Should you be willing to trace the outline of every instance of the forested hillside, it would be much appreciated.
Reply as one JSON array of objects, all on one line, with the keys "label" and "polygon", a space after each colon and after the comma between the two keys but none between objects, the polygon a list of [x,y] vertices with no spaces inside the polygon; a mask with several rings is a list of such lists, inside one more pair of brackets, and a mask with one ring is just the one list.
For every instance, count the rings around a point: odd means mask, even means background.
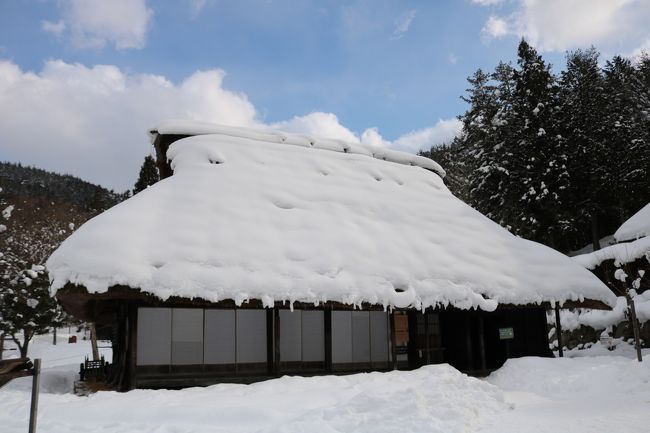
[{"label": "forested hillside", "polygon": [[29,341],[34,335],[58,323],[62,315],[58,307],[48,293],[49,282],[43,265],[52,251],[79,226],[92,217],[122,200],[124,196],[68,175],[61,175],[35,168],[0,162],[0,349],[4,335],[13,339],[25,355]]},{"label": "forested hillside", "polygon": [[624,221],[650,201],[650,56],[644,55],[634,61],[619,56],[603,61],[595,48],[567,53],[565,69],[557,74],[534,48],[522,40],[518,48],[517,64],[499,63],[492,72],[478,70],[468,79],[469,87],[462,99],[468,103],[468,110],[459,117],[463,124],[462,133],[451,144],[420,153],[439,161],[448,172],[447,184],[455,194],[502,226],[523,237],[544,243],[566,253],[592,243],[594,250],[601,247],[599,240],[612,233]]}]

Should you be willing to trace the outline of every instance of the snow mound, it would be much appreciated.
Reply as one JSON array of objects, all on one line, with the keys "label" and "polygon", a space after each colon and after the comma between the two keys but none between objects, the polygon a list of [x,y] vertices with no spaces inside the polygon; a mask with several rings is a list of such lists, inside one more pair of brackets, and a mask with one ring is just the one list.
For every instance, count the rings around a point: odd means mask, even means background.
[{"label": "snow mound", "polygon": [[650,203],[649,203],[635,214],[623,224],[619,228],[615,233],[614,236],[618,242],[641,238],[645,236],[650,236]]},{"label": "snow mound", "polygon": [[166,300],[169,296],[197,297],[212,301],[232,299],[239,305],[250,299],[261,299],[266,307],[277,301],[320,303],[329,300],[357,306],[364,302],[387,306],[419,308],[451,304],[459,308],[481,308],[490,312],[500,303],[523,304],[590,298],[614,305],[615,297],[598,278],[560,253],[539,244],[517,238],[452,195],[439,176],[420,167],[386,161],[361,154],[279,143],[252,133],[244,137],[220,134],[202,135],[178,140],[167,151],[175,174],[87,222],[75,232],[46,261],[54,292],[69,282],[85,286],[92,293],[104,292],[113,285],[124,285],[144,290]]},{"label": "snow mound", "polygon": [[544,397],[569,399],[580,393],[588,398],[606,398],[610,395],[642,396],[646,399],[650,397],[650,364],[618,356],[597,356],[593,357],[567,358],[545,358],[529,357],[507,360],[503,367],[490,375],[486,380],[490,383],[505,391],[531,392]]},{"label": "snow mound", "polygon": [[[474,431],[480,426],[490,425],[495,415],[508,410],[502,394],[496,387],[460,373],[448,365],[436,365],[409,372],[370,373],[346,376],[284,377],[250,385],[221,384],[203,388],[191,388],[177,391],[159,390],[136,390],[125,393],[99,392],[89,397],[63,400],[63,396],[44,395],[39,412],[39,428],[45,431],[96,431],[99,425],[102,432],[153,431],[163,426],[166,432],[281,432],[285,433],[326,432],[419,432],[446,433]],[[5,417],[11,423],[27,418],[25,408],[9,405],[9,410],[0,414],[0,424]]]}]

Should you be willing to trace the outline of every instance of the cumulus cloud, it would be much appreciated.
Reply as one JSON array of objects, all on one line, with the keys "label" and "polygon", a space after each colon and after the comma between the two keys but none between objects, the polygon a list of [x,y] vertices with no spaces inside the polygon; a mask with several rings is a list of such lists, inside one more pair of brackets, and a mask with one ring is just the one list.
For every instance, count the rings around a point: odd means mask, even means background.
[{"label": "cumulus cloud", "polygon": [[493,38],[498,39],[503,37],[509,34],[510,32],[508,24],[505,19],[500,18],[495,16],[490,16],[487,21],[482,30],[483,36],[488,39]]},{"label": "cumulus cloud", "polygon": [[62,18],[56,23],[46,21],[42,22],[42,30],[60,36],[65,30],[73,45],[79,48],[101,48],[110,43],[117,49],[139,49],[145,46],[146,36],[151,24],[153,12],[147,5],[145,0],[61,0],[59,4],[62,12]]},{"label": "cumulus cloud", "polygon": [[383,138],[379,132],[377,127],[373,127],[367,129],[362,133],[360,141],[364,144],[372,146],[383,147],[390,147],[391,143]]},{"label": "cumulus cloud", "polygon": [[402,38],[405,33],[408,32],[412,22],[416,15],[416,10],[410,10],[404,12],[397,17],[395,23],[393,34],[393,39],[398,39]]},{"label": "cumulus cloud", "polygon": [[450,140],[458,130],[456,120],[442,120],[430,128],[412,132],[392,142],[383,138],[377,128],[369,128],[359,134],[347,129],[333,113],[316,112],[267,125],[263,123],[256,109],[245,94],[224,89],[225,72],[219,69],[195,72],[179,83],[174,83],[159,75],[128,73],[113,65],[99,65],[92,67],[55,60],[46,62],[41,72],[24,71],[13,62],[0,60],[0,128],[3,132],[0,153],[4,159],[32,165],[62,173],[69,173],[119,191],[132,187],[144,156],[151,151],[146,130],[163,119],[180,118],[237,126],[270,127],[287,131],[393,148],[414,152]]},{"label": "cumulus cloud", "polygon": [[517,0],[514,11],[510,15],[489,17],[483,29],[484,36],[491,38],[498,38],[508,35],[526,38],[535,46],[544,51],[563,51],[580,47],[585,47],[593,44],[603,49],[611,49],[627,50],[637,47],[650,36],[650,2],[634,0]]},{"label": "cumulus cloud", "polygon": [[25,72],[12,62],[0,61],[0,128],[3,132],[2,152],[3,159],[18,161],[61,172],[74,174],[84,179],[122,191],[132,186],[143,158],[150,150],[145,130],[164,118],[184,118],[222,123],[232,125],[252,125],[256,123],[256,110],[244,95],[223,89],[224,72],[220,70],[197,72],[176,85],[161,76],[125,73],[115,66],[96,66],[91,68],[78,64],[70,64],[59,61],[48,61],[40,73]]},{"label": "cumulus cloud", "polygon": [[61,36],[61,35],[65,30],[67,26],[63,20],[60,20],[56,23],[45,20],[41,21],[41,27],[44,32],[50,33],[57,37]]},{"label": "cumulus cloud", "polygon": [[391,147],[400,150],[411,152],[417,152],[418,150],[427,149],[444,144],[448,144],[461,132],[462,124],[459,120],[455,119],[440,120],[432,127],[427,128],[410,132],[400,137],[391,144]]},{"label": "cumulus cloud", "polygon": [[359,141],[354,133],[340,123],[338,118],[334,113],[313,112],[304,116],[296,116],[289,120],[274,123],[270,125],[273,129],[302,134],[318,136],[349,141]]}]

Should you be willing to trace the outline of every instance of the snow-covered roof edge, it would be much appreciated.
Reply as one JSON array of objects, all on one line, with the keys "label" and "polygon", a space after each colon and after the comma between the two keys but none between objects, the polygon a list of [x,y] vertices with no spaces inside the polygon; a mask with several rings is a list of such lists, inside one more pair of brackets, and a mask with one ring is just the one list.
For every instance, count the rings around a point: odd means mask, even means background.
[{"label": "snow-covered roof edge", "polygon": [[157,135],[207,135],[214,134],[245,138],[305,147],[309,147],[345,153],[360,154],[378,159],[405,165],[417,166],[434,172],[444,179],[446,171],[432,159],[404,152],[336,139],[324,138],[308,135],[288,133],[272,129],[269,127],[247,128],[221,125],[204,122],[181,120],[168,120],[160,123],[150,129],[151,140],[154,141]]},{"label": "snow-covered roof edge", "polygon": [[650,262],[650,236],[630,242],[613,245],[604,248],[587,254],[578,255],[570,258],[587,269],[593,269],[597,267],[603,262],[607,260],[614,260],[615,264],[619,265],[632,262],[644,256],[646,256]]},{"label": "snow-covered roof edge", "polygon": [[626,241],[640,238],[646,236],[650,236],[650,203],[642,208],[635,214],[621,225],[615,233],[614,236],[618,242]]}]

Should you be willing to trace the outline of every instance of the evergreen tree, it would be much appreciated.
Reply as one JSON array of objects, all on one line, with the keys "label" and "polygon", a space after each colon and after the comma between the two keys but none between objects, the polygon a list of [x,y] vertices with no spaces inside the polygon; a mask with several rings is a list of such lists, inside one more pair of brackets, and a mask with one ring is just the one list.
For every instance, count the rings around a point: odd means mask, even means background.
[{"label": "evergreen tree", "polygon": [[594,249],[600,248],[599,239],[615,230],[621,222],[650,201],[650,64],[650,56],[644,53],[635,64],[619,56],[607,62],[603,71],[598,64],[599,54],[594,48],[567,53],[567,66],[558,79],[534,48],[523,40],[519,43],[517,65],[500,63],[491,75],[479,70],[467,79],[470,85],[462,99],[470,106],[459,118],[463,124],[463,131],[451,144],[421,153],[441,162],[450,175],[446,182],[454,193],[491,219],[519,235],[549,245],[566,252],[580,248],[591,240]]},{"label": "evergreen tree", "polygon": [[590,227],[591,239],[594,249],[600,249],[599,240],[602,236],[600,222],[606,215],[606,203],[608,195],[608,189],[613,181],[608,168],[611,155],[604,137],[604,112],[605,108],[604,83],[598,64],[599,53],[592,48],[586,51],[578,50],[567,54],[567,66],[561,77],[562,121],[562,135],[570,145],[569,170],[572,180],[571,188],[573,209],[576,213],[577,223],[584,227]]},{"label": "evergreen tree", "polygon": [[455,141],[466,164],[468,185],[466,199],[476,208],[491,218],[495,219],[499,216],[493,213],[495,197],[494,191],[498,190],[503,173],[499,159],[494,157],[493,151],[497,143],[493,134],[493,121],[498,111],[498,105],[495,89],[491,82],[490,77],[479,69],[468,80],[471,87],[467,89],[467,95],[461,98],[469,104],[469,110],[459,117],[463,125],[463,133]]},{"label": "evergreen tree", "polygon": [[650,164],[648,157],[647,129],[649,125],[643,112],[649,108],[643,97],[643,87],[639,77],[630,60],[617,56],[606,62],[604,70],[605,84],[604,139],[608,146],[609,156],[608,166],[612,183],[610,192],[612,196],[611,200],[621,223],[636,210],[648,202],[648,193],[650,182],[648,175]]},{"label": "evergreen tree", "polygon": [[138,179],[134,185],[133,194],[136,194],[159,181],[160,178],[157,166],[153,157],[147,154],[141,167]]},{"label": "evergreen tree", "polygon": [[514,72],[515,85],[507,139],[509,166],[509,182],[506,203],[513,212],[512,223],[516,233],[528,238],[554,246],[570,224],[567,220],[565,209],[568,185],[570,181],[567,170],[566,142],[558,133],[558,86],[550,68],[532,46],[522,39],[518,48],[518,67]]},{"label": "evergreen tree", "polygon": [[44,267],[40,265],[33,265],[28,269],[24,269],[20,272],[9,282],[4,282],[0,287],[0,332],[12,339],[19,349],[21,358],[27,356],[29,344],[34,335],[47,332],[49,328],[61,325],[64,313],[49,292],[49,281]]},{"label": "evergreen tree", "polygon": [[433,146],[428,150],[423,150],[419,151],[419,155],[432,159],[444,167],[446,174],[445,178],[443,179],[445,184],[454,195],[464,200],[467,194],[467,187],[468,183],[467,178],[468,174],[466,168],[465,159],[461,154],[463,150],[461,146],[461,142],[458,138],[453,140],[450,144],[445,144]]}]

